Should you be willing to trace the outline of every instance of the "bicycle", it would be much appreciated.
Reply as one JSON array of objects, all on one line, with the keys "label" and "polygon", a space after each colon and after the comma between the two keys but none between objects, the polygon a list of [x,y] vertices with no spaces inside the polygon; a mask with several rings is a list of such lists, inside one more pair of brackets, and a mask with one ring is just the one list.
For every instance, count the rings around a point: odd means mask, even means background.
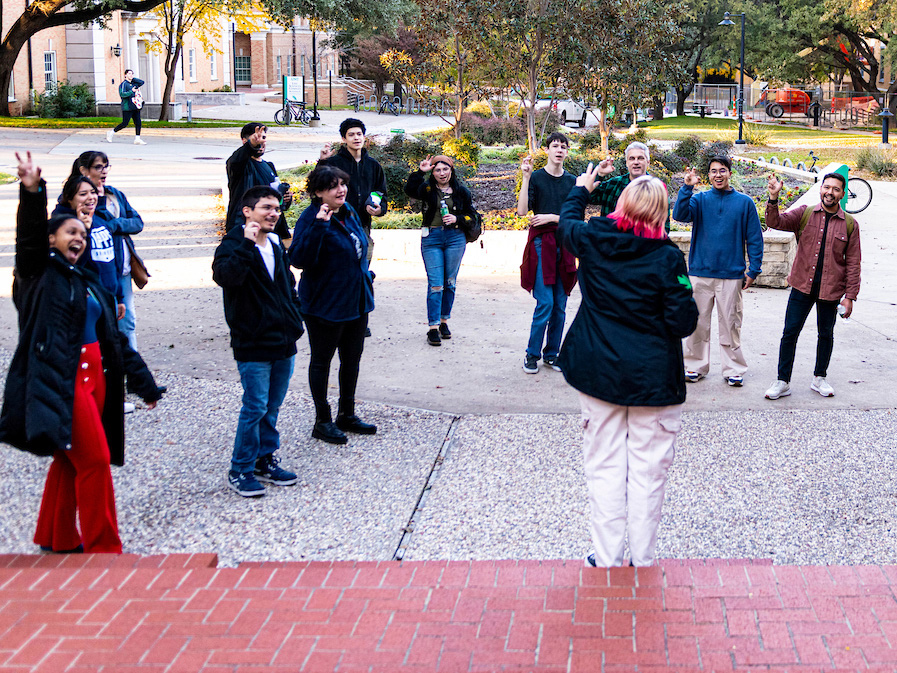
[{"label": "bicycle", "polygon": [[363,103],[363,97],[358,94],[351,93],[347,95],[349,95],[350,99],[348,103],[352,105],[355,113],[358,113],[362,107]]},{"label": "bicycle", "polygon": [[857,177],[852,177],[847,180],[847,205],[843,208],[846,213],[855,214],[861,212],[867,208],[870,204],[872,199],[872,189],[870,184],[864,179]]},{"label": "bicycle", "polygon": [[293,121],[297,121],[302,124],[306,125],[310,124],[311,116],[304,101],[287,101],[285,105],[274,114],[274,121],[279,125],[288,125]]},{"label": "bicycle", "polygon": [[819,157],[811,150],[809,152],[809,156],[812,160],[811,166],[807,167],[804,161],[799,162],[796,167],[799,170],[803,170],[812,173],[818,174],[819,170],[814,166],[817,162]]},{"label": "bicycle", "polygon": [[392,113],[393,115],[398,116],[400,115],[400,111],[395,102],[387,97],[384,96],[379,107],[378,114],[382,114],[387,111]]}]

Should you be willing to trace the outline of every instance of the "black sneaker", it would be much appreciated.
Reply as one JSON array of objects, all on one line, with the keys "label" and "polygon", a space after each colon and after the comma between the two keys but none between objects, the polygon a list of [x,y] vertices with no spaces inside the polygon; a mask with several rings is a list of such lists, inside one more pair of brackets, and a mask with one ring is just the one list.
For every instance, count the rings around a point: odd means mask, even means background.
[{"label": "black sneaker", "polygon": [[441,346],[441,339],[439,331],[437,328],[430,328],[427,334],[427,343],[432,346]]},{"label": "black sneaker", "polygon": [[451,339],[452,335],[447,323],[440,323],[438,330],[440,335],[442,339]]},{"label": "black sneaker", "polygon": [[314,425],[312,433],[312,437],[333,444],[346,444],[348,439],[344,433],[332,422],[322,422],[318,421]]},{"label": "black sneaker", "polygon": [[597,568],[597,564],[596,559],[594,552],[587,555],[584,561],[585,567]]},{"label": "black sneaker", "polygon": [[240,473],[230,470],[227,477],[228,486],[239,494],[244,497],[256,497],[265,495],[265,488],[258,481],[252,473]]},{"label": "black sneaker", "polygon": [[559,372],[563,371],[559,364],[557,356],[546,356],[543,358],[543,362],[554,370]]},{"label": "black sneaker", "polygon": [[255,466],[254,475],[257,481],[282,486],[295,485],[299,479],[296,474],[279,467],[279,459],[273,454],[269,454],[258,459]]},{"label": "black sneaker", "polygon": [[366,328],[366,329],[364,337],[367,338],[371,337],[372,335],[372,331],[371,333],[370,327]]},{"label": "black sneaker", "polygon": [[538,358],[527,354],[524,361],[523,367],[523,371],[528,374],[536,374],[538,371]]}]

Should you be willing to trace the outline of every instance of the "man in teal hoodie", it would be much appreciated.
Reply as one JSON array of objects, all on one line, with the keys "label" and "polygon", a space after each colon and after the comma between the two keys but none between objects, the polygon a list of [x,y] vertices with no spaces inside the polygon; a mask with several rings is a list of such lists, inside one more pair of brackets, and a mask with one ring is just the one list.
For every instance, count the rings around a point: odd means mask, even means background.
[{"label": "man in teal hoodie", "polygon": [[[716,303],[723,377],[730,386],[742,387],[747,365],[741,346],[741,330],[743,310],[742,290],[750,287],[761,272],[763,249],[762,231],[756,208],[751,198],[730,187],[731,159],[721,156],[711,158],[709,170],[711,189],[695,194],[693,190],[700,180],[694,168],[687,174],[673,210],[673,220],[693,223],[688,266],[699,316],[697,329],[684,341],[684,358],[686,382],[697,382],[710,372],[710,334],[712,311]],[[748,259],[747,271],[745,267],[745,253]]]}]

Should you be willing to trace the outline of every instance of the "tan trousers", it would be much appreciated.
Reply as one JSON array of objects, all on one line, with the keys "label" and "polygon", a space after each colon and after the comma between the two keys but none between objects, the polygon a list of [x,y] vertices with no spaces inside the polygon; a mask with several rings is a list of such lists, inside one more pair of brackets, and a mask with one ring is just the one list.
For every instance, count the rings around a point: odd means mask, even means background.
[{"label": "tan trousers", "polygon": [[710,372],[710,341],[712,312],[715,304],[718,318],[720,348],[723,377],[742,375],[747,371],[747,363],[742,350],[740,336],[743,316],[742,279],[721,279],[690,276],[693,287],[693,296],[699,312],[697,327],[692,334],[683,340],[685,371],[693,371],[705,376]]},{"label": "tan trousers", "polygon": [[590,503],[590,529],[597,567],[622,566],[624,558],[624,539],[628,530],[631,559],[634,566],[648,566],[653,563],[668,471],[675,453],[675,441],[681,425],[681,405],[661,407],[627,406],[614,405],[580,393],[583,421],[584,466]]}]

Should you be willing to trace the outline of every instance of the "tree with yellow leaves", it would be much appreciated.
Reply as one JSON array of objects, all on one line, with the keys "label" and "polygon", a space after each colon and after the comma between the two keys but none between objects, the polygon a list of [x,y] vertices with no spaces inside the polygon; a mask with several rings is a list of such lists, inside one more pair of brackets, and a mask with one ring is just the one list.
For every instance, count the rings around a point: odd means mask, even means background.
[{"label": "tree with yellow leaves", "polygon": [[149,13],[158,20],[156,31],[157,39],[147,42],[147,49],[161,54],[164,58],[163,68],[166,80],[162,98],[160,121],[169,121],[169,105],[178,65],[183,53],[184,40],[191,32],[199,41],[208,56],[221,51],[218,47],[221,40],[222,22],[225,18],[236,21],[237,29],[243,32],[255,32],[265,25],[266,15],[252,5],[251,0],[165,0]]}]

